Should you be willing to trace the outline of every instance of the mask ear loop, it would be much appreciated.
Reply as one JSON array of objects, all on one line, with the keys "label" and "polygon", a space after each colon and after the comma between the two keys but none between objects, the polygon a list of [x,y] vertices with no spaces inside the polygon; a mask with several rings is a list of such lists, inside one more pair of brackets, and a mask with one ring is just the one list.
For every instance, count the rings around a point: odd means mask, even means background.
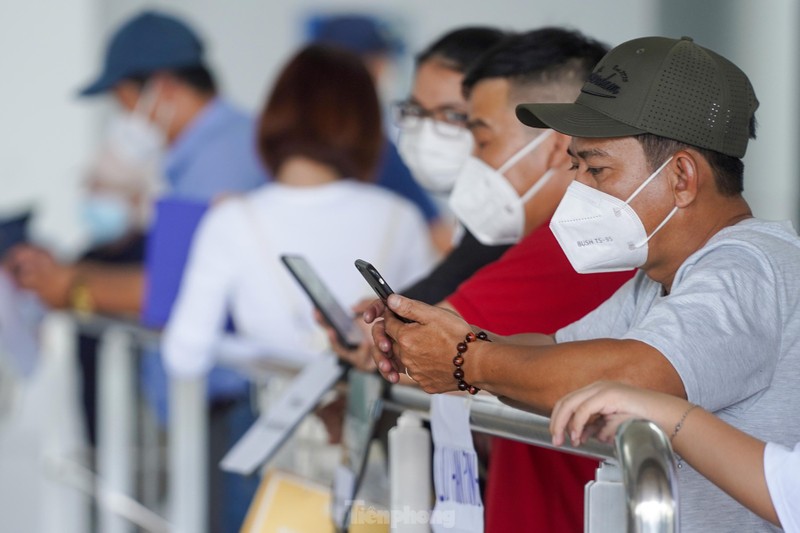
[{"label": "mask ear loop", "polygon": [[544,187],[554,174],[555,174],[556,170],[552,168],[550,168],[540,177],[538,181],[531,186],[522,196],[520,200],[523,204],[530,200],[537,193]]},{"label": "mask ear loop", "polygon": [[547,130],[536,137],[525,146],[512,156],[497,170],[501,175],[516,164],[520,160],[544,142],[552,134],[553,130]]},{"label": "mask ear loop", "polygon": [[[675,205],[670,212],[654,230],[651,234],[644,239],[641,243],[635,245],[631,244],[631,249],[639,248],[643,246],[662,229],[665,224],[674,216],[678,209]],[[672,155],[632,193],[625,203],[627,204],[651,181],[661,172],[672,159]]]},{"label": "mask ear loop", "polygon": [[654,235],[660,231],[665,224],[672,218],[679,208],[675,205],[670,212],[665,218],[646,239],[639,244],[633,246],[633,248],[639,248],[647,243]]},{"label": "mask ear loop", "polygon": [[149,117],[155,108],[156,99],[159,89],[155,81],[151,78],[143,84],[140,97],[138,98],[136,103],[132,112],[135,115],[141,116],[149,121]]},{"label": "mask ear loop", "polygon": [[625,204],[629,204],[653,179],[660,174],[660,173],[673,158],[673,156],[671,156],[660,166],[625,200]]},{"label": "mask ear loop", "polygon": [[[160,131],[166,134],[175,114],[174,106],[167,106],[167,110],[162,106],[160,110],[156,108],[157,97],[160,90],[160,86],[157,81],[151,78],[143,86],[141,95],[134,108],[133,114],[142,117],[145,121],[154,123]],[[153,116],[151,121],[151,114]]]}]

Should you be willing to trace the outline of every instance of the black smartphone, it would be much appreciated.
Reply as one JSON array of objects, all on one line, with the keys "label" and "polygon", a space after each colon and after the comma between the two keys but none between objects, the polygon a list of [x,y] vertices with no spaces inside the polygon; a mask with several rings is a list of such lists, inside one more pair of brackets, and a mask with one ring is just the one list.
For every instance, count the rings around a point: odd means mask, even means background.
[{"label": "black smartphone", "polygon": [[363,335],[356,325],[352,316],[339,303],[322,280],[304,257],[297,255],[282,255],[281,260],[294,277],[299,283],[328,324],[335,330],[338,342],[349,349],[356,349],[363,340]]},{"label": "black smartphone", "polygon": [[[356,267],[381,300],[385,303],[389,295],[395,293],[374,266],[367,262],[360,259],[358,259],[354,262]],[[413,321],[395,314],[402,321],[409,323]]]}]

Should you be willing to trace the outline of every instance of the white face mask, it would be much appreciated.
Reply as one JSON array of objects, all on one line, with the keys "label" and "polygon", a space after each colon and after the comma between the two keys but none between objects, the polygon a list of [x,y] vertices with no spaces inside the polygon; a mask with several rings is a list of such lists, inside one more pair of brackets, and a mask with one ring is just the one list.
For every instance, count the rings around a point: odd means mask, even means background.
[{"label": "white face mask", "polygon": [[550,227],[552,231],[573,267],[579,273],[591,273],[624,271],[642,266],[648,258],[648,242],[672,217],[679,207],[674,207],[671,211],[649,236],[637,214],[628,204],[671,162],[672,156],[654,172],[624,201],[576,181],[571,183],[551,220]]},{"label": "white face mask", "polygon": [[160,158],[167,143],[165,131],[172,120],[174,109],[170,107],[161,106],[157,113],[155,118],[159,125],[153,122],[149,117],[153,114],[156,105],[158,88],[150,86],[144,87],[133,111],[124,114],[114,119],[109,129],[108,145],[110,150],[118,157],[130,165],[141,165],[150,164]]},{"label": "white face mask", "polygon": [[520,160],[534,150],[552,134],[552,130],[548,130],[534,139],[510,158],[497,171],[476,157],[469,157],[460,172],[449,200],[450,207],[461,222],[482,244],[489,245],[514,244],[520,241],[524,233],[525,217],[524,205],[545,186],[555,171],[550,169],[542,175],[536,183],[520,197],[516,190],[503,175]]},{"label": "white face mask", "polygon": [[412,128],[402,129],[398,145],[398,151],[418,183],[424,188],[432,192],[443,193],[448,192],[452,189],[459,172],[469,157],[474,143],[472,135],[468,130],[461,128],[455,131],[453,136],[447,136],[437,133],[433,118],[425,118]]}]

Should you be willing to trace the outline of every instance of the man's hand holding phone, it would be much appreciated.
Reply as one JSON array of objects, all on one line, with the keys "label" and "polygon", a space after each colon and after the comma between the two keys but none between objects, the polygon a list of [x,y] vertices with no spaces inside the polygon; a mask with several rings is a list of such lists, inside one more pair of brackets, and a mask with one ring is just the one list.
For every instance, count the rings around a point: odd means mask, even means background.
[{"label": "man's hand holding phone", "polygon": [[[385,379],[392,383],[398,383],[400,379],[400,374],[405,373],[406,369],[399,361],[393,357],[392,347],[393,343],[391,338],[386,335],[383,322],[384,314],[394,312],[387,309],[386,300],[394,292],[374,266],[363,260],[359,259],[354,262],[357,269],[375,292],[379,299],[372,302],[364,309],[362,316],[366,324],[372,324],[372,331],[374,346],[378,350],[371,350],[372,357],[379,371]],[[394,314],[396,318],[406,323],[413,321]]]}]

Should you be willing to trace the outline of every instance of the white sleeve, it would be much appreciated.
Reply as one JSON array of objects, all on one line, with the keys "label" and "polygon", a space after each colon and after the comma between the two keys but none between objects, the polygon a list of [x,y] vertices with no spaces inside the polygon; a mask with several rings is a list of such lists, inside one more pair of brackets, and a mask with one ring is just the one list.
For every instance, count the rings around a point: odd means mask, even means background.
[{"label": "white sleeve", "polygon": [[675,286],[669,296],[657,299],[647,313],[623,338],[639,340],[655,348],[667,358],[681,377],[689,400],[713,412],[747,398],[769,386],[780,354],[781,320],[776,291],[780,285],[765,258],[740,246],[724,246],[698,260]]},{"label": "white sleeve", "polygon": [[231,203],[212,209],[202,220],[194,237],[186,267],[183,274],[180,290],[162,338],[162,352],[167,373],[180,377],[195,377],[205,375],[214,365],[215,347],[222,334],[228,301],[236,273],[237,264],[234,241],[238,231],[236,221],[235,204]]},{"label": "white sleeve", "polygon": [[774,443],[767,443],[764,455],[764,470],[769,493],[782,527],[787,533],[800,533],[800,443],[796,444],[793,450]]}]

